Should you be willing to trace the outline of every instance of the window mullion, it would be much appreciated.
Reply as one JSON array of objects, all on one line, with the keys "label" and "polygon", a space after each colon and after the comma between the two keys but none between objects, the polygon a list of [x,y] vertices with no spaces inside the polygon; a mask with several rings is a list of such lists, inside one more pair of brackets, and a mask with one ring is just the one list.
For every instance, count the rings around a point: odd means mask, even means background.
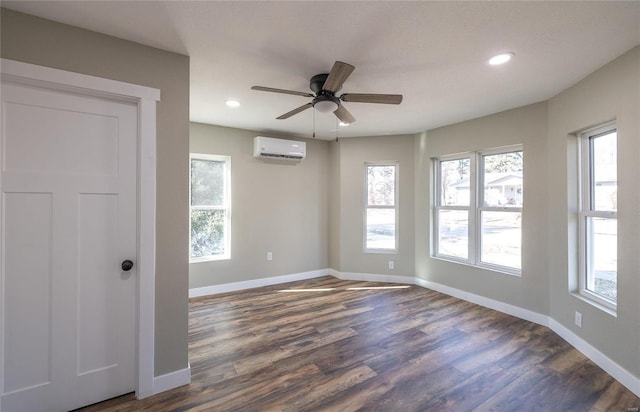
[{"label": "window mullion", "polygon": [[480,201],[478,187],[482,184],[479,171],[480,163],[479,159],[480,157],[478,153],[474,153],[471,157],[470,178],[471,185],[470,194],[471,198],[470,200],[469,223],[469,259],[473,265],[480,263],[480,255],[481,243],[479,226],[480,218],[479,203]]}]

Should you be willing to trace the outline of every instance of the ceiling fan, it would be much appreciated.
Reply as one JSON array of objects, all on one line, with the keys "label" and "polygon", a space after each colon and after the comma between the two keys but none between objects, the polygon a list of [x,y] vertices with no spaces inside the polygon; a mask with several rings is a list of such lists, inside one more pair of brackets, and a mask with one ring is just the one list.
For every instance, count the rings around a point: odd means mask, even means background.
[{"label": "ceiling fan", "polygon": [[352,123],[356,120],[352,115],[342,104],[342,102],[374,103],[385,104],[401,104],[403,96],[396,94],[378,94],[346,93],[336,97],[336,93],[341,89],[344,82],[351,74],[355,68],[354,66],[344,62],[336,61],[329,73],[317,74],[310,79],[310,89],[316,94],[259,86],[254,86],[250,89],[262,91],[295,95],[312,98],[312,101],[280,116],[276,119],[286,119],[303,111],[312,107],[321,112],[327,112],[332,111],[341,122],[348,124]]}]

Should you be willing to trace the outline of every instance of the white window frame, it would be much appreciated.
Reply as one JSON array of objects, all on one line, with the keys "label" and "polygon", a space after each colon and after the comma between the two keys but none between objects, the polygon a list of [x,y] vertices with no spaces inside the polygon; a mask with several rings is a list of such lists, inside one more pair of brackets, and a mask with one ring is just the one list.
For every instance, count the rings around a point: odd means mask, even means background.
[{"label": "white window frame", "polygon": [[[189,166],[189,258],[189,262],[192,263],[231,259],[231,157],[227,156],[196,153],[190,153]],[[224,254],[195,257],[191,257],[191,214],[192,210],[225,210],[224,234]],[[193,160],[215,161],[225,163],[225,171],[223,179],[224,189],[224,201],[222,205],[210,206],[191,206],[191,164]]]},{"label": "white window frame", "polygon": [[578,185],[579,191],[578,234],[578,255],[579,259],[578,266],[578,295],[598,307],[615,312],[617,308],[617,303],[602,296],[588,289],[588,269],[590,260],[592,260],[591,245],[587,220],[594,217],[598,218],[615,219],[618,227],[617,216],[617,211],[609,211],[597,210],[593,207],[592,198],[592,184],[593,162],[592,143],[595,138],[618,130],[615,122],[610,122],[585,130],[578,134],[579,166],[579,178]]},{"label": "white window frame", "polygon": [[[447,260],[473,265],[475,260],[472,244],[475,238],[476,216],[474,212],[476,195],[476,166],[477,156],[472,152],[468,152],[454,155],[448,155],[433,159],[434,191],[434,211],[432,219],[434,223],[433,238],[433,256]],[[443,210],[460,211],[467,211],[468,217],[468,241],[467,258],[443,254],[439,253],[439,212]],[[470,170],[469,183],[470,197],[468,206],[446,205],[442,205],[442,177],[440,164],[444,162],[462,160],[469,159],[470,163]]]},{"label": "white window frame", "polygon": [[[482,268],[511,275],[521,276],[521,268],[501,265],[482,261],[482,236],[481,223],[482,212],[506,212],[523,213],[523,208],[511,206],[506,207],[484,206],[484,156],[488,156],[516,152],[524,152],[522,144],[474,152],[468,152],[437,157],[432,159],[433,189],[433,206],[432,257]],[[439,212],[443,210],[457,210],[468,211],[468,244],[467,259],[439,253]],[[469,179],[469,189],[470,193],[469,206],[442,205],[441,162],[454,161],[468,158],[470,162]],[[520,258],[522,262],[522,250]]]},{"label": "white window frame", "polygon": [[[475,261],[477,262],[477,266],[490,269],[496,271],[504,272],[515,275],[521,275],[522,259],[522,249],[520,255],[520,268],[492,263],[482,261],[482,251],[483,247],[482,242],[482,212],[489,212],[519,213],[522,217],[522,207],[510,206],[485,206],[484,173],[484,158],[488,156],[504,154],[516,152],[523,152],[523,145],[518,145],[482,151],[477,153],[478,160],[477,173],[478,175],[477,196],[476,226],[474,230],[476,237]],[[522,232],[522,219],[520,222],[520,229]]]},{"label": "white window frame", "polygon": [[[399,161],[366,161],[364,165],[363,220],[363,249],[364,253],[397,254],[399,249],[399,206],[398,208],[399,200]],[[373,248],[367,248],[367,211],[370,209],[390,209],[394,210],[395,222],[394,249]],[[386,167],[391,166],[395,167],[394,194],[394,206],[382,205],[368,205],[368,168],[376,166]]]}]

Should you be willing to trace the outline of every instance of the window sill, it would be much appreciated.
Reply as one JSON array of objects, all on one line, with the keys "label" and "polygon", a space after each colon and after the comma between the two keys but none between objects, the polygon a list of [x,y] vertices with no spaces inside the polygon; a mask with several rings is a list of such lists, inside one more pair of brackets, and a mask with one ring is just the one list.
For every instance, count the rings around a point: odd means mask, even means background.
[{"label": "window sill", "polygon": [[376,249],[366,249],[368,250],[364,250],[363,253],[368,254],[384,254],[397,255],[400,253],[396,250],[392,250]]},{"label": "window sill", "polygon": [[191,258],[189,261],[190,265],[192,263],[202,263],[215,261],[226,260],[230,260],[230,256],[228,255],[223,255],[221,256],[211,256],[195,258]]},{"label": "window sill", "polygon": [[608,314],[617,319],[617,308],[613,309],[596,301],[586,294],[582,294],[578,292],[571,292],[571,295],[588,304]]},{"label": "window sill", "polygon": [[511,270],[505,267],[494,265],[480,264],[476,264],[466,261],[456,259],[452,257],[437,255],[433,255],[431,258],[451,263],[459,264],[470,267],[489,271],[497,273],[504,274],[517,277],[522,277],[521,270]]}]

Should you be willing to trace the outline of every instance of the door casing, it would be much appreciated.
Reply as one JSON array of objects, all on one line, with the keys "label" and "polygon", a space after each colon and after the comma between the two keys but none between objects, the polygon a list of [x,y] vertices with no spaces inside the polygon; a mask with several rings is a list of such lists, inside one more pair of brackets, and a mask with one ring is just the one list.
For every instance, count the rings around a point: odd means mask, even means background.
[{"label": "door casing", "polygon": [[[0,63],[2,82],[31,86],[89,96],[98,97],[114,101],[134,103],[138,108],[138,125],[137,144],[138,148],[137,169],[137,258],[136,327],[136,355],[137,359],[136,398],[141,399],[154,394],[155,302],[155,242],[156,196],[156,102],[160,100],[160,90],[148,87],[61,70],[5,59],[1,59]],[[4,361],[0,356],[0,387],[4,387]],[[4,316],[0,304],[0,320]],[[4,339],[0,335],[0,343]]]}]

